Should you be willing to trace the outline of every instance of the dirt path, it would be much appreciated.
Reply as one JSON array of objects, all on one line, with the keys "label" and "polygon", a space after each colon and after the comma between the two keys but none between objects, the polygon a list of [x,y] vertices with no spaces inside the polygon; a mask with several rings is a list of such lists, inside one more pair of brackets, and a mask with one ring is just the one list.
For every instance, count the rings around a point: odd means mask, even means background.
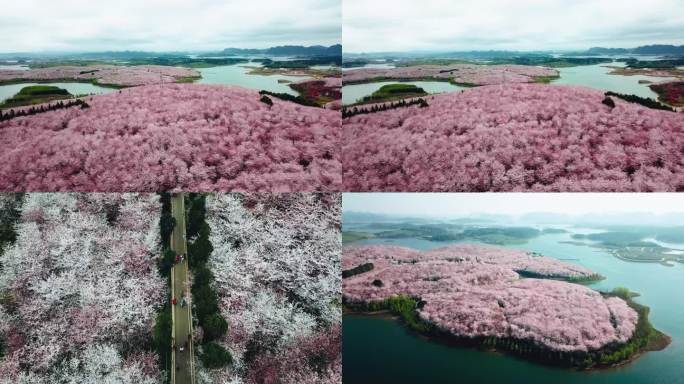
[{"label": "dirt path", "polygon": [[[188,384],[194,384],[194,353],[191,336],[192,332],[191,309],[190,302],[182,307],[180,302],[184,296],[187,301],[190,297],[188,282],[188,263],[187,258],[184,262],[175,264],[172,270],[172,298],[176,297],[177,303],[173,308],[173,336],[176,347],[172,353],[172,360],[176,368],[172,375],[171,383]],[[178,254],[187,254],[187,245],[185,237],[186,230],[185,225],[185,213],[184,198],[182,192],[171,196],[171,207],[172,215],[177,222],[171,237],[171,249]]]}]

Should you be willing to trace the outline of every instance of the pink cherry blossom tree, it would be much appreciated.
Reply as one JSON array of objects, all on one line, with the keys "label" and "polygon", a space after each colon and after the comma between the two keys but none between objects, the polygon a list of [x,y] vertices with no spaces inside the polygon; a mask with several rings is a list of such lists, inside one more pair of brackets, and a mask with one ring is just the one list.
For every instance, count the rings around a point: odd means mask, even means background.
[{"label": "pink cherry blossom tree", "polygon": [[17,239],[3,254],[0,275],[0,290],[4,298],[0,307],[0,332],[8,342],[4,360],[0,362],[0,377],[6,382],[54,383],[59,382],[126,382],[157,383],[161,379],[156,356],[150,345],[154,320],[166,293],[166,284],[158,274],[155,262],[159,252],[159,231],[158,226],[160,205],[157,195],[118,194],[35,194],[26,195],[22,207],[22,218],[17,227]]},{"label": "pink cherry blossom tree", "polygon": [[341,189],[341,164],[339,150],[341,131],[340,112],[306,106],[274,99],[272,107],[262,102],[257,91],[236,87],[190,84],[170,84],[161,86],[137,87],[86,99],[90,109],[68,108],[0,122],[0,147],[5,148],[0,155],[0,189],[7,191],[101,191],[110,192],[175,190],[194,191],[332,191]]},{"label": "pink cherry blossom tree", "polygon": [[[279,383],[341,383],[341,363],[340,326],[341,322],[340,219],[341,194],[223,194],[213,195],[207,199],[207,221],[211,229],[211,242],[214,249],[209,260],[209,267],[213,273],[219,298],[221,314],[227,319],[229,326],[226,336],[220,341],[233,355],[233,365],[220,370],[202,372],[214,382]],[[311,356],[324,356],[321,367],[311,367]]]},{"label": "pink cherry blossom tree", "polygon": [[604,92],[583,87],[534,84],[510,84],[505,86],[483,86],[460,92],[427,97],[428,107],[410,107],[354,116],[344,120],[342,157],[344,188],[349,191],[675,191],[684,190],[684,163],[680,160],[684,145],[684,114],[650,109],[615,98],[615,109],[603,104]]}]

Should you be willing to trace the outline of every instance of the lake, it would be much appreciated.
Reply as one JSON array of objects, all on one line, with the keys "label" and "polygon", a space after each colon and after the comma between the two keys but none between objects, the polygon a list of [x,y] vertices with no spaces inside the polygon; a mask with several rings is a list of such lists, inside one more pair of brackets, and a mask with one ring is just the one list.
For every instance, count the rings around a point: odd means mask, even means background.
[{"label": "lake", "polygon": [[639,80],[645,80],[653,83],[676,80],[674,77],[657,77],[637,75],[632,76],[614,75],[608,75],[612,68],[607,68],[606,65],[617,66],[624,66],[624,63],[615,62],[610,64],[603,64],[571,67],[565,68],[556,68],[560,73],[560,78],[552,82],[552,84],[580,85],[603,90],[626,94],[631,94],[648,98],[657,99],[657,94],[650,89],[648,84],[639,84]]},{"label": "lake", "polygon": [[[344,105],[352,104],[365,96],[370,95],[381,87],[388,84],[395,84],[399,81],[390,82],[378,82],[346,85],[342,87],[342,101]],[[428,93],[433,94],[458,91],[468,89],[468,87],[457,86],[445,81],[416,81],[412,82],[400,82],[404,84],[413,84],[424,89]]]},{"label": "lake", "polygon": [[[638,75],[633,76],[613,75],[607,74],[612,70],[607,65],[624,67],[625,63],[619,62],[563,68],[557,68],[561,77],[550,84],[569,85],[579,85],[604,90],[650,98],[657,99],[657,94],[650,89],[648,84],[639,84],[639,80],[645,80],[653,83],[678,80],[673,77],[657,77]],[[363,97],[371,94],[381,86],[390,82],[372,83],[346,85],[342,88],[343,96],[343,104],[348,105]],[[424,89],[429,93],[438,93],[451,92],[468,88],[455,86],[445,82],[409,82],[415,84],[421,83],[425,84]],[[342,68],[346,70],[364,68],[393,68],[393,64],[368,64],[362,67]]]},{"label": "lake", "polygon": [[14,64],[6,65],[8,64],[4,64],[0,65],[0,70],[18,70],[25,71],[31,69],[26,65]]},{"label": "lake", "polygon": [[[684,265],[678,264],[669,268],[656,263],[633,263],[622,261],[599,249],[581,245],[563,244],[562,241],[571,241],[570,233],[542,235],[523,244],[508,246],[533,251],[587,267],[605,276],[605,280],[589,285],[596,290],[610,290],[621,285],[642,295],[634,300],[651,307],[650,320],[654,326],[672,337],[672,344],[662,351],[647,353],[625,367],[599,371],[581,372],[540,365],[501,354],[446,346],[411,333],[396,321],[380,317],[345,315],[343,321],[343,375],[345,383],[363,384],[378,383],[491,383],[568,384],[573,383],[592,384],[665,383],[669,384],[684,383],[681,367],[684,362]],[[390,244],[422,249],[428,249],[445,246],[448,242],[435,242],[417,239],[378,240],[372,239],[353,244]]]},{"label": "lake", "polygon": [[59,82],[37,83],[28,82],[18,84],[0,85],[0,102],[12,97],[16,94],[23,88],[29,86],[38,85],[55,86],[66,90],[73,95],[92,94],[101,94],[114,91],[117,89],[112,88],[97,86],[90,83],[68,82]]},{"label": "lake", "polygon": [[296,96],[300,94],[291,88],[285,83],[279,83],[278,80],[294,82],[310,79],[312,77],[300,76],[271,75],[269,76],[247,74],[251,69],[244,66],[248,65],[255,67],[260,65],[257,63],[250,63],[248,64],[242,63],[240,64],[197,69],[203,77],[195,83],[208,84],[216,84],[235,85],[260,90],[264,90],[281,93],[287,93]]},{"label": "lake", "polygon": [[358,66],[350,67],[344,67],[343,66],[342,71],[358,69],[365,68],[371,68],[382,69],[395,68],[396,66],[392,63],[369,63],[367,64]]}]

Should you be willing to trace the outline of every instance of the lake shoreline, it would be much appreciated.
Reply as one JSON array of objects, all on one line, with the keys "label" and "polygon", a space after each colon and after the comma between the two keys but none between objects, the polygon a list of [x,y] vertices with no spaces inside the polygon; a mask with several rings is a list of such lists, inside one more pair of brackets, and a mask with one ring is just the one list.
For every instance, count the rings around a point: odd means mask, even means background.
[{"label": "lake shoreline", "polygon": [[[343,316],[352,316],[384,319],[398,322],[409,335],[415,337],[431,342],[450,347],[459,348],[468,348],[483,352],[487,352],[494,353],[546,366],[549,366],[581,372],[596,372],[614,370],[628,365],[632,363],[647,352],[653,352],[662,350],[666,348],[670,345],[672,340],[670,336],[658,331],[661,336],[657,341],[648,345],[629,357],[616,363],[607,365],[597,365],[582,368],[574,366],[561,364],[553,364],[546,360],[536,359],[523,356],[516,354],[504,349],[493,347],[486,347],[480,344],[475,341],[449,334],[439,330],[423,333],[411,328],[404,320],[401,316],[394,313],[388,309],[372,311],[357,310],[345,304],[343,307]],[[550,354],[558,351],[549,350]]]}]

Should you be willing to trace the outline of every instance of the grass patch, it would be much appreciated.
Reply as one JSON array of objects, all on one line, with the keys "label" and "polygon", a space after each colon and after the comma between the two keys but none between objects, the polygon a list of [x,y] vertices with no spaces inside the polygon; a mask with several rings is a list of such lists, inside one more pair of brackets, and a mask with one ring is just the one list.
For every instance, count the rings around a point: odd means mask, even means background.
[{"label": "grass patch", "polygon": [[179,83],[193,83],[198,80],[201,79],[201,76],[193,77],[195,76],[190,76],[188,77],[184,77],[176,78],[176,82]]},{"label": "grass patch", "polygon": [[372,234],[363,232],[346,231],[342,231],[342,240],[343,244],[346,244],[366,239],[369,239],[374,237]]},{"label": "grass patch", "polygon": [[372,312],[387,311],[401,318],[402,322],[411,329],[418,332],[430,332],[434,327],[423,321],[419,318],[417,310],[421,308],[425,303],[419,299],[404,295],[392,296],[384,300],[366,303],[355,304],[348,307],[355,311],[364,312]]},{"label": "grass patch", "polygon": [[533,77],[533,82],[536,83],[548,84],[555,80],[559,79],[561,75],[556,75],[554,76],[539,76]]}]

